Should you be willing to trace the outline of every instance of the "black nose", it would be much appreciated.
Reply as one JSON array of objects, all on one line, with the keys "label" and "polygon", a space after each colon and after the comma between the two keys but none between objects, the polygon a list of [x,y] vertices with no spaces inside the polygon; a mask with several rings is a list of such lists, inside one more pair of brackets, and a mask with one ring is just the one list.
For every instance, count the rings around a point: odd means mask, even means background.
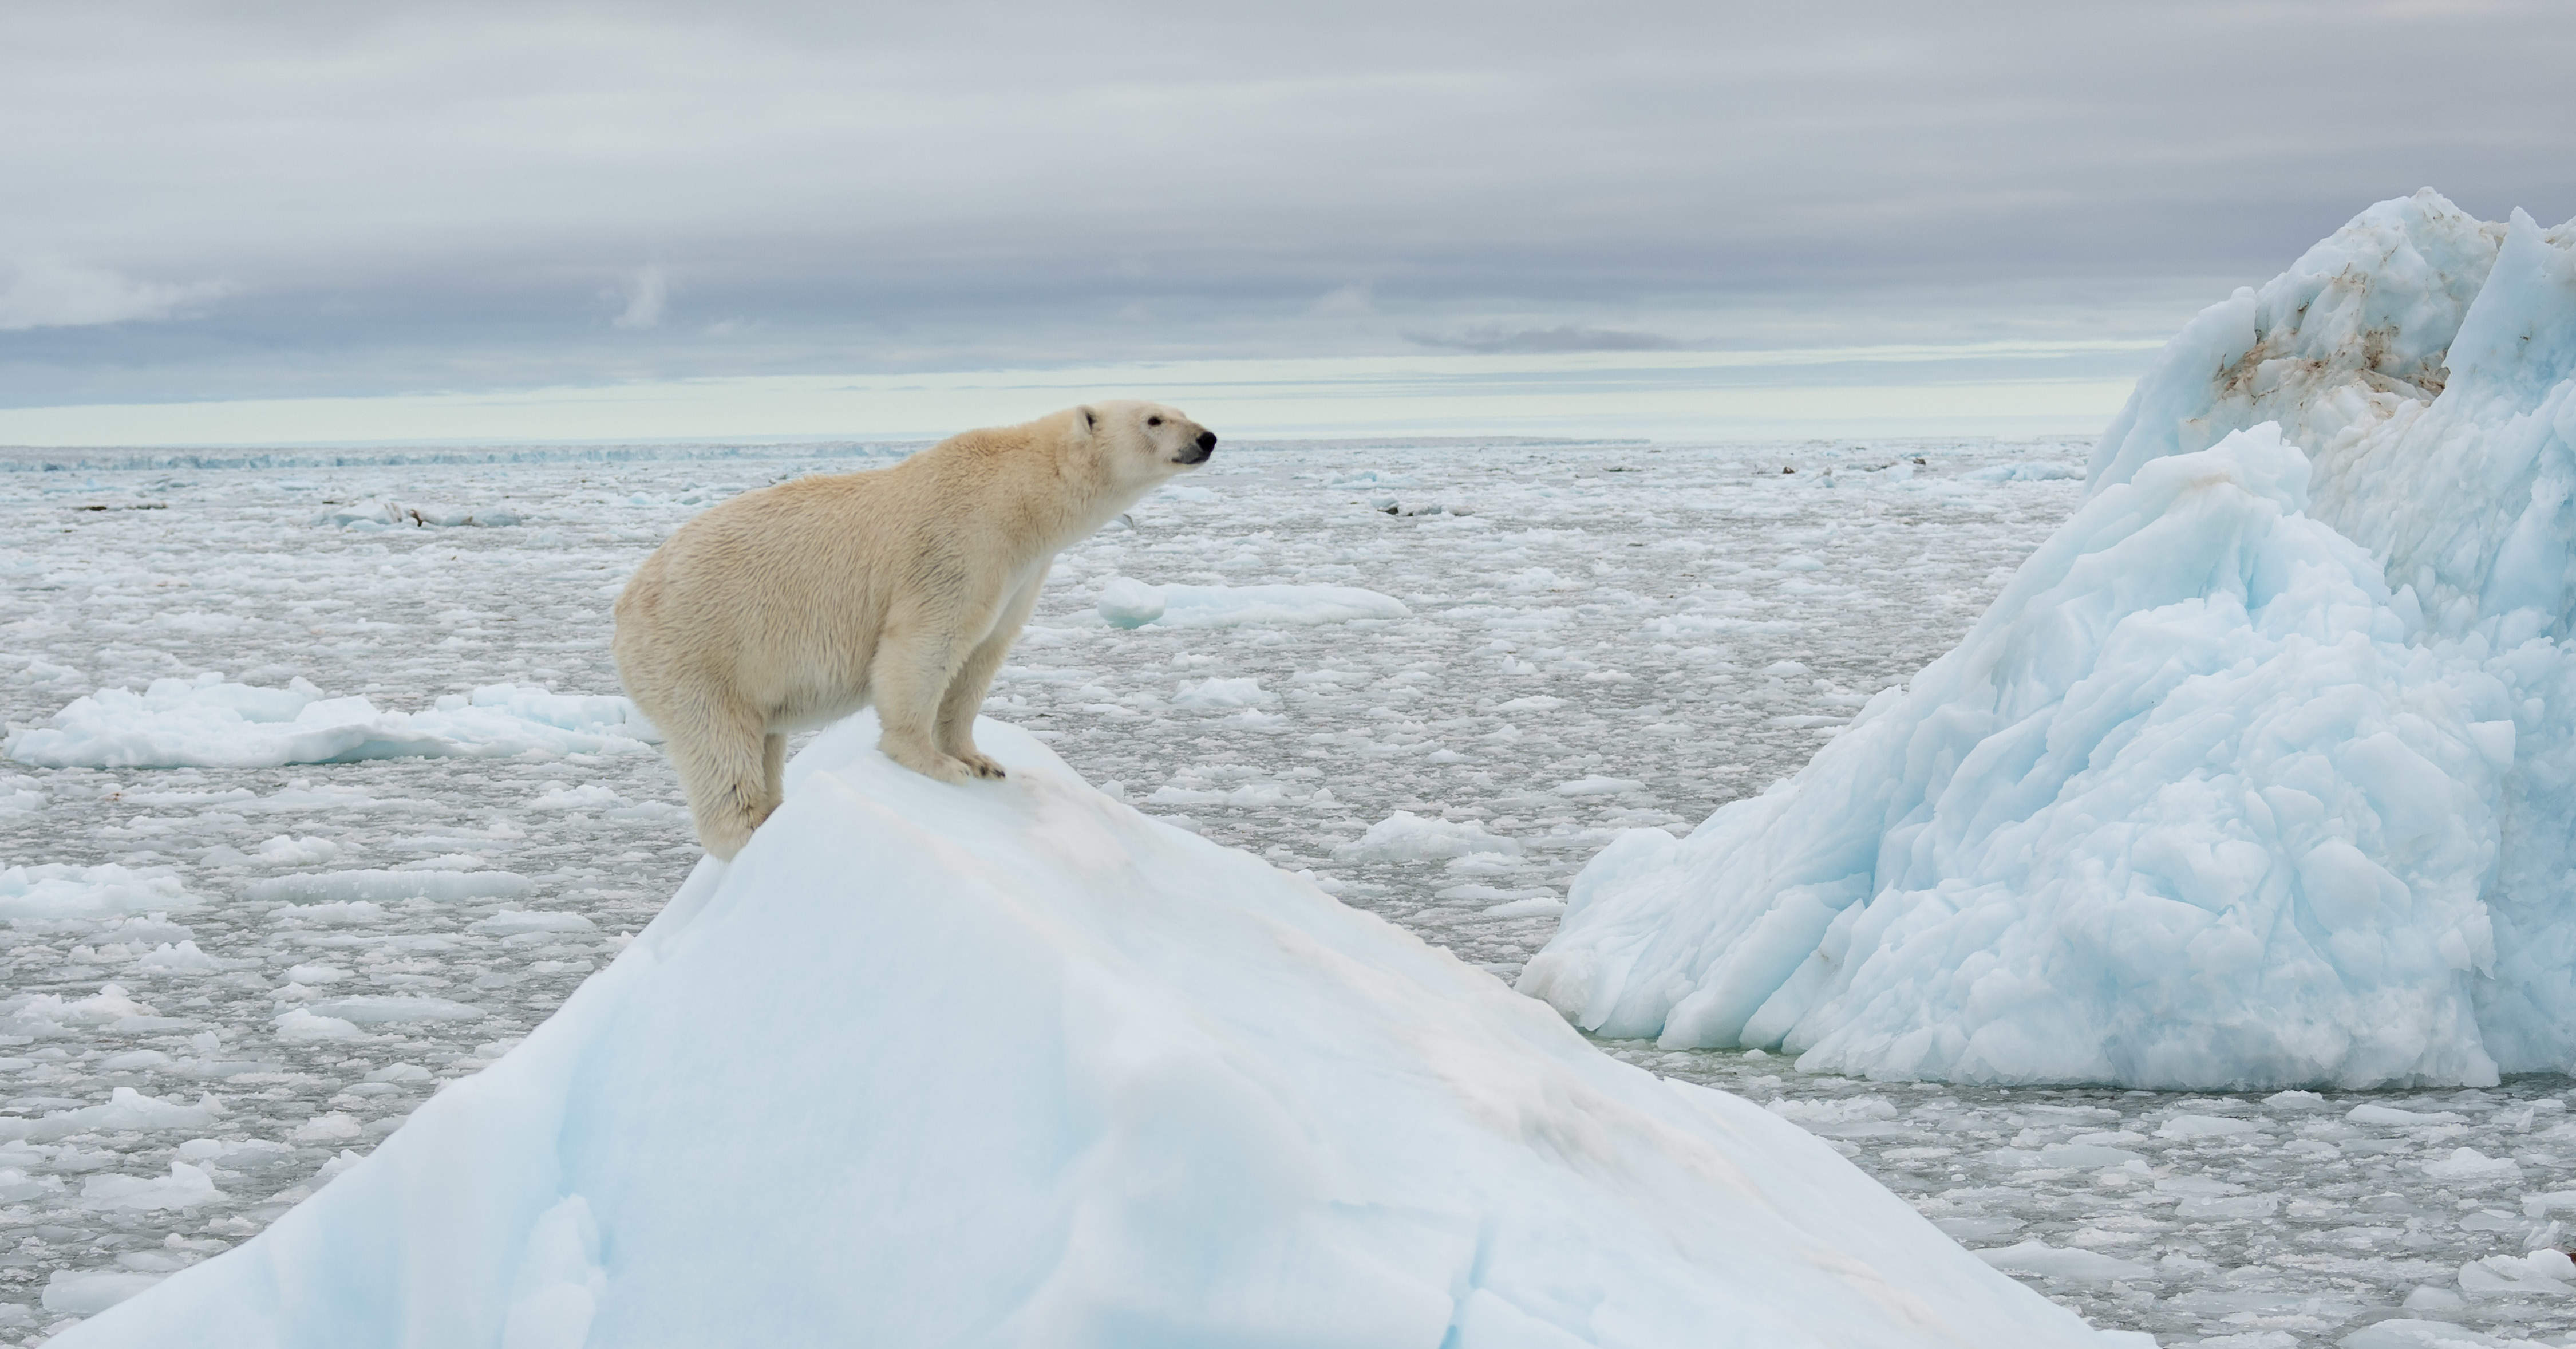
[{"label": "black nose", "polygon": [[1196,440],[1197,447],[1205,452],[1212,452],[1218,441],[1218,437],[1212,432],[1202,431]]}]

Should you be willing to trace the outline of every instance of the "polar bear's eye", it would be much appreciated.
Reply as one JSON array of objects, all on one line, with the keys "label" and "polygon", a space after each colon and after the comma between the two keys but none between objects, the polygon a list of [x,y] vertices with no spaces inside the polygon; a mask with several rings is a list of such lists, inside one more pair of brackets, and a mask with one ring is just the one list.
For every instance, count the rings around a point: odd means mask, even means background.
[{"label": "polar bear's eye", "polygon": [[1153,416],[1148,418],[1147,425],[1152,426],[1158,426],[1162,424],[1162,419],[1158,416]]}]

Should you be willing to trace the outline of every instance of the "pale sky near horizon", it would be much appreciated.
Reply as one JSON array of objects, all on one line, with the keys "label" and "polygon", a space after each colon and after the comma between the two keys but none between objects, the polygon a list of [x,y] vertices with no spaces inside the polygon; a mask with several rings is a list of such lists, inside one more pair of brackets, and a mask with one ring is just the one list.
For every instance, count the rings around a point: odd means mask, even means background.
[{"label": "pale sky near horizon", "polygon": [[2429,185],[2490,220],[2518,206],[2553,224],[2576,209],[2576,6],[2561,0],[1906,5],[1312,3],[1289,9],[1166,4],[932,6],[433,3],[367,10],[309,0],[215,7],[172,2],[11,8],[0,36],[0,445],[937,434],[1098,396],[1161,395],[1235,434],[2009,434],[2098,430],[2157,343],[2199,307],[2268,277],[2367,204]]}]

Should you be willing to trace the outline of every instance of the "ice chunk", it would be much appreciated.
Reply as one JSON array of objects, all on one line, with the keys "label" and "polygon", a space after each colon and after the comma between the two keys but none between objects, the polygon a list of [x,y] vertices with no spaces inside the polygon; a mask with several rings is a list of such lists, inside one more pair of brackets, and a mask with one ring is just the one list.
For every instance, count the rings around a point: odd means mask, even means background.
[{"label": "ice chunk", "polygon": [[614,696],[561,694],[539,688],[497,684],[441,698],[434,708],[413,713],[380,711],[364,697],[327,698],[300,678],[282,690],[226,682],[210,673],[193,679],[155,679],[142,694],[111,688],[75,700],[41,726],[13,730],[0,745],[0,755],[48,767],[256,767],[424,756],[489,757],[535,753],[638,753],[660,737],[626,699]]},{"label": "ice chunk", "polygon": [[1200,711],[1234,710],[1275,705],[1279,700],[1278,695],[1262,689],[1255,677],[1227,677],[1210,679],[1182,685],[1172,701],[1176,708]]},{"label": "ice chunk", "polygon": [[1167,606],[1160,588],[1126,577],[1115,577],[1105,584],[1096,607],[1101,618],[1113,626],[1130,629],[1143,626],[1163,616]]},{"label": "ice chunk", "polygon": [[219,1198],[217,1189],[206,1171],[186,1161],[173,1161],[167,1177],[136,1177],[121,1175],[97,1175],[86,1179],[79,1201],[82,1207],[95,1210],[136,1212],[190,1209]]},{"label": "ice chunk", "polygon": [[[985,721],[976,738],[1011,770],[1008,780],[966,793],[890,765],[866,716],[824,732],[791,768],[786,803],[731,865],[705,861],[653,925],[522,1044],[425,1103],[383,1144],[257,1236],[53,1340],[58,1349],[195,1342],[213,1325],[233,1344],[786,1344],[1657,1345],[1697,1342],[1715,1325],[1744,1342],[1784,1346],[2093,1345],[2091,1330],[1962,1250],[1818,1140],[1745,1101],[1620,1065],[1486,974],[1257,860],[1149,819],[1088,788],[1029,734]],[[927,1020],[940,1036],[885,1034]]]},{"label": "ice chunk", "polygon": [[51,864],[0,868],[0,918],[18,930],[88,932],[115,918],[190,910],[201,904],[167,868],[132,869],[111,863],[94,866]]},{"label": "ice chunk", "polygon": [[482,1009],[471,1005],[434,997],[387,995],[359,995],[310,1003],[307,1009],[318,1019],[335,1019],[358,1026],[369,1026],[429,1021],[464,1021],[481,1019],[485,1014]]},{"label": "ice chunk", "polygon": [[1149,585],[1121,576],[1106,584],[1096,610],[1104,621],[1121,628],[1265,625],[1306,625],[1362,619],[1408,618],[1410,610],[1396,598],[1358,587],[1280,584],[1247,586]]},{"label": "ice chunk", "polygon": [[2462,1147],[2442,1158],[2424,1163],[2423,1168],[2427,1175],[2441,1181],[2477,1186],[2520,1180],[2522,1175],[2520,1166],[2509,1157],[2492,1157],[2471,1148]]},{"label": "ice chunk", "polygon": [[231,963],[201,951],[193,940],[183,940],[175,944],[163,943],[138,958],[135,969],[148,972],[186,974],[215,972],[228,968]]},{"label": "ice chunk", "polygon": [[42,1142],[94,1131],[150,1131],[205,1128],[228,1112],[212,1095],[202,1095],[194,1105],[153,1097],[126,1087],[114,1088],[108,1103],[48,1113],[37,1119],[0,1118],[0,1140]]},{"label": "ice chunk", "polygon": [[2462,1123],[2465,1117],[2450,1111],[2416,1112],[2371,1102],[2364,1102],[2353,1107],[2344,1117],[2350,1123],[2406,1127]]},{"label": "ice chunk", "polygon": [[596,931],[595,924],[585,916],[576,913],[503,910],[470,925],[468,931],[497,936],[510,936],[535,932],[586,933]]},{"label": "ice chunk", "polygon": [[1574,797],[1613,796],[1643,790],[1646,785],[1643,781],[1595,775],[1558,784],[1554,789],[1555,794]]},{"label": "ice chunk", "polygon": [[2460,1291],[2471,1295],[2540,1293],[2563,1296],[2575,1290],[2569,1281],[2576,1280],[2576,1266],[2566,1252],[2546,1248],[2518,1256],[2492,1256],[2463,1266],[2459,1275]]},{"label": "ice chunk", "polygon": [[2034,1239],[2006,1247],[1975,1251],[1976,1255],[1994,1268],[2009,1273],[2050,1279],[2089,1283],[2104,1283],[2122,1280],[2153,1280],[2156,1272],[2149,1266],[2084,1249],[2053,1247]]},{"label": "ice chunk", "polygon": [[1491,833],[1472,821],[1448,821],[1401,810],[1371,826],[1358,841],[1335,848],[1335,856],[1344,861],[1385,862],[1434,860],[1480,854],[1518,855],[1523,849],[1517,841]]},{"label": "ice chunk", "polygon": [[293,1042],[308,1042],[359,1038],[364,1034],[352,1021],[319,1015],[303,1007],[294,1007],[277,1016],[274,1022],[274,1030],[278,1039]]},{"label": "ice chunk", "polygon": [[2089,500],[2021,568],[1960,647],[1870,705],[1787,784],[1722,809],[1681,843],[1641,830],[1620,837],[1576,878],[1558,937],[1527,966],[1521,985],[1592,1030],[1689,1046],[1785,1047],[1809,1070],[1994,1082],[2091,1081],[2180,1088],[2497,1082],[2500,1073],[2576,1067],[2576,789],[2576,517],[2576,226],[2482,225],[2430,193],[2372,208],[2268,286],[2208,310],[2175,339],[2096,451]]}]

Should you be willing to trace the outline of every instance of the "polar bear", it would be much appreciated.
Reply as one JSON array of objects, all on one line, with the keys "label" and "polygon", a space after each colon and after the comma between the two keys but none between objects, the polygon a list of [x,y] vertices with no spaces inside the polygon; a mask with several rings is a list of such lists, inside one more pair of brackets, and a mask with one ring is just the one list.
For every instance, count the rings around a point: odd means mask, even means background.
[{"label": "polar bear", "polygon": [[1155,485],[1208,461],[1218,438],[1174,408],[1135,400],[1080,405],[1022,425],[964,432],[883,470],[798,479],[731,498],[687,522],[640,566],[615,604],[614,655],[624,688],[663,735],[704,847],[729,861],[781,800],[785,731],[838,719],[873,703],[884,726],[879,749],[902,765],[946,783],[1005,776],[1002,767],[975,747],[971,727],[991,680],[1032,609],[1054,555],[1127,509]]}]

